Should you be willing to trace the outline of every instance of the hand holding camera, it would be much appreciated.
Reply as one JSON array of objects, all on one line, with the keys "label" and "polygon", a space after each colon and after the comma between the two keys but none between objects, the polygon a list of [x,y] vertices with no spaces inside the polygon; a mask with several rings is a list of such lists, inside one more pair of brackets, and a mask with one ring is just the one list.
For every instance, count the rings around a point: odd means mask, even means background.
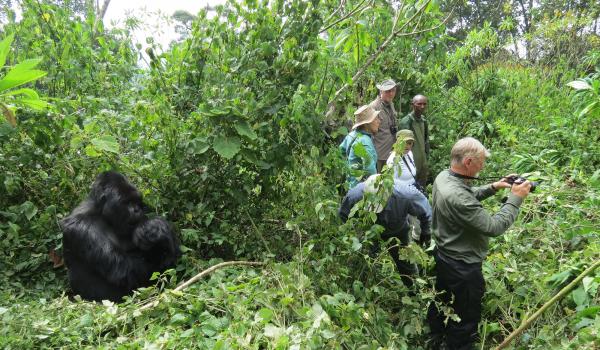
[{"label": "hand holding camera", "polygon": [[512,174],[502,179],[502,181],[510,185],[512,193],[519,197],[524,198],[530,193],[535,191],[536,187],[539,184],[536,182],[530,181],[522,177],[515,174]]},{"label": "hand holding camera", "polygon": [[508,180],[518,176],[517,174],[510,174],[497,181],[492,184],[493,188],[497,190],[500,189],[507,188],[511,188],[513,183]]},{"label": "hand holding camera", "polygon": [[529,181],[523,177],[516,174],[511,174],[504,177],[499,181],[492,184],[495,189],[506,188],[511,188],[511,192],[516,195],[522,198],[526,197],[529,193],[534,192],[538,184],[537,182]]}]

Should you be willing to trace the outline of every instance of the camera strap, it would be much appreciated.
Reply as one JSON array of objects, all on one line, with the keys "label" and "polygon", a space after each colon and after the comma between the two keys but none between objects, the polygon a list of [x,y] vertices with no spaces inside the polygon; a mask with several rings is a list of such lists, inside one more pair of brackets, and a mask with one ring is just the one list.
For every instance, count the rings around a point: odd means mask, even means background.
[{"label": "camera strap", "polygon": [[[415,176],[412,172],[408,163],[406,160],[404,155],[401,157],[403,161],[406,166],[408,171],[416,182],[416,178]],[[406,158],[408,158],[413,166],[413,167],[417,168],[416,167],[414,162],[407,153]]]},{"label": "camera strap", "polygon": [[473,177],[465,175],[459,174],[455,172],[450,169],[448,169],[449,174],[454,177],[461,178],[459,179],[477,180],[482,180],[482,179],[475,177]]}]

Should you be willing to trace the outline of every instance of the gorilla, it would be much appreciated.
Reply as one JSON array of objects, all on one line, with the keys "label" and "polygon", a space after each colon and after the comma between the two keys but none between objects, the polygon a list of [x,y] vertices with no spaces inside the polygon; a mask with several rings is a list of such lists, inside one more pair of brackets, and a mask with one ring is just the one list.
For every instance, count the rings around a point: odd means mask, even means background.
[{"label": "gorilla", "polygon": [[161,272],[166,269],[174,267],[180,254],[179,242],[176,238],[170,225],[162,218],[148,218],[145,213],[148,209],[142,200],[141,194],[122,174],[112,171],[100,173],[93,184],[89,196],[65,218],[60,222],[63,233],[63,253],[68,272],[71,288],[75,294],[79,294],[83,299],[98,301],[106,299],[117,302],[137,288],[151,284],[150,278],[153,272]]}]

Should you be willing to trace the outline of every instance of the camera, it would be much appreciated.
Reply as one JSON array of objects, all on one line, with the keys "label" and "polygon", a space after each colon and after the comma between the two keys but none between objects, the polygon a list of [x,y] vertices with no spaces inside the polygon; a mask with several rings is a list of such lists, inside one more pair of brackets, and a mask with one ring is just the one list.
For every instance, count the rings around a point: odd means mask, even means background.
[{"label": "camera", "polygon": [[397,131],[398,131],[396,126],[390,126],[390,132],[395,138]]},{"label": "camera", "polygon": [[[505,178],[505,182],[506,182],[512,185],[513,184],[520,184],[526,181],[527,179],[523,177],[519,176],[509,176]],[[534,192],[539,183],[534,181],[531,181],[531,185],[530,192]]]}]

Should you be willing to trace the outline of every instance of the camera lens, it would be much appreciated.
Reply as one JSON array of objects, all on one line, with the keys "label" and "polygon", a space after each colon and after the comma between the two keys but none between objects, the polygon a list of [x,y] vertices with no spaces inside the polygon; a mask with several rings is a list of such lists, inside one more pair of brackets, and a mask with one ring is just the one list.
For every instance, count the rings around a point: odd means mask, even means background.
[{"label": "camera lens", "polygon": [[531,181],[531,185],[530,192],[534,192],[539,183],[534,181]]}]

